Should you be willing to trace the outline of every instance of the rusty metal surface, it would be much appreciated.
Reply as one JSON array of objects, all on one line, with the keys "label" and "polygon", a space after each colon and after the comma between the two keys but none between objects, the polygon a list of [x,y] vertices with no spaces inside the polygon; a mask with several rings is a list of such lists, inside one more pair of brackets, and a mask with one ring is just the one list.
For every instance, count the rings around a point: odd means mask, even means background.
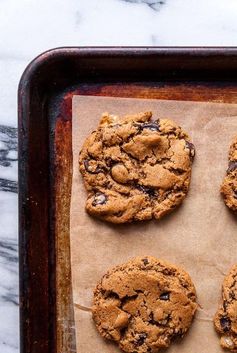
[{"label": "rusty metal surface", "polygon": [[71,353],[75,351],[70,273],[69,216],[72,157],[71,150],[71,101],[73,94],[100,95],[110,96],[207,101],[237,103],[237,48],[232,48],[61,48],[43,54],[30,64],[23,76],[19,88],[19,183],[20,191],[19,195],[20,279],[21,334],[21,353]]}]

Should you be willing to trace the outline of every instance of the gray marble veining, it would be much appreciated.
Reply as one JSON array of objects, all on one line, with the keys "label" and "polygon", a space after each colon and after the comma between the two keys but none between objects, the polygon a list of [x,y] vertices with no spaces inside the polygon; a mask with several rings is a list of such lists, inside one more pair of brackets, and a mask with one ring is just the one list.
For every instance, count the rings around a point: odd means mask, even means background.
[{"label": "gray marble veining", "polygon": [[144,4],[148,5],[150,8],[156,11],[158,11],[162,5],[164,5],[166,1],[164,0],[155,0],[157,1],[153,0],[121,0],[123,1],[130,2],[128,3]]},{"label": "gray marble veining", "polygon": [[4,320],[0,320],[0,352],[9,353],[17,352],[19,347],[18,330],[18,306],[19,302],[18,289],[18,252],[17,229],[17,128],[0,125],[0,279],[0,317],[4,316]]}]

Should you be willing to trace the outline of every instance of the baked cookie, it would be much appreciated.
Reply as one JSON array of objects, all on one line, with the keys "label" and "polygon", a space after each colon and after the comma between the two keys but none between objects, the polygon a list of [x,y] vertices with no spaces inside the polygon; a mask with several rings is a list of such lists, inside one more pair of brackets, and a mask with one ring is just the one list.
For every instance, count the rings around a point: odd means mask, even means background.
[{"label": "baked cookie", "polygon": [[147,112],[139,114],[120,118],[115,116],[104,114],[97,129],[86,139],[79,156],[79,166],[88,194],[86,209],[88,213],[101,219],[115,223],[130,222],[134,220],[148,220],[152,218],[159,219],[180,204],[187,194],[191,176],[191,167],[195,152],[194,147],[186,133],[177,125],[173,121],[166,119],[151,121],[152,113]]},{"label": "baked cookie", "polygon": [[225,277],[222,288],[222,303],[214,318],[214,324],[217,332],[221,334],[220,344],[224,348],[228,349],[232,351],[237,351],[237,264],[230,270],[229,274]]},{"label": "baked cookie", "polygon": [[195,288],[189,275],[183,270],[162,260],[147,256],[145,257],[137,257],[122,265],[118,266],[107,272],[97,286],[94,292],[93,317],[96,326],[101,336],[110,340],[114,340],[123,351],[133,353],[157,352],[162,348],[169,347],[172,342],[177,338],[182,338],[189,328],[192,322],[197,306]]},{"label": "baked cookie", "polygon": [[226,176],[223,181],[221,187],[221,194],[223,195],[225,204],[232,210],[236,212],[237,210],[237,136],[236,136],[233,141],[230,147],[229,154],[229,165],[226,174]]}]

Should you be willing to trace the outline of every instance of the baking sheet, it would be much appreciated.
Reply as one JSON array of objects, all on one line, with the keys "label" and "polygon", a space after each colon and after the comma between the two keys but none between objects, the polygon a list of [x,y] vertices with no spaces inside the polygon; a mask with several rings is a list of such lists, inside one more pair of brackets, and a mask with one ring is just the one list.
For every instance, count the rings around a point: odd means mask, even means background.
[{"label": "baking sheet", "polygon": [[[232,265],[237,262],[237,246],[236,218],[225,206],[219,193],[219,187],[227,167],[227,157],[230,141],[237,131],[237,105],[233,104],[170,101],[82,96],[74,96],[72,111],[73,175],[70,222],[70,237],[73,295],[75,318],[77,353],[115,353],[120,351],[117,346],[101,338],[94,327],[90,312],[79,310],[78,305],[90,307],[92,302],[93,288],[109,267],[122,263],[135,256],[142,255],[152,255],[182,266],[190,273],[197,290],[199,309],[191,329],[181,342],[173,344],[168,352],[197,353],[203,352],[216,353],[221,351],[218,338],[213,327],[212,318],[217,308],[221,292],[221,286],[224,276]],[[114,225],[94,219],[86,214],[83,207],[87,196],[78,169],[78,154],[85,138],[97,126],[103,111],[120,115],[152,110],[154,119],[168,117],[179,123],[189,134],[196,148],[196,155],[194,163],[190,191],[182,206],[160,221],[152,221],[121,225]]]}]

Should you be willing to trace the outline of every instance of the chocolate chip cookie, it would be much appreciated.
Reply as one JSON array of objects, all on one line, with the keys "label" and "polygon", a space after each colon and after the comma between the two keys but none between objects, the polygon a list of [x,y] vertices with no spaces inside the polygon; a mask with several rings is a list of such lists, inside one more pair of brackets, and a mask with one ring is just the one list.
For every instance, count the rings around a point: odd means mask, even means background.
[{"label": "chocolate chip cookie", "polygon": [[149,352],[153,353],[157,352],[162,348],[169,347],[172,342],[178,338],[182,338],[189,328],[192,322],[197,307],[195,288],[189,275],[183,270],[162,260],[159,260],[153,257],[145,256],[147,257],[137,257],[122,265],[116,267],[106,273],[98,284],[94,292],[94,301],[92,311],[95,324],[101,336],[107,339],[115,341],[123,351],[131,353],[145,353]]},{"label": "chocolate chip cookie", "polygon": [[222,303],[214,318],[214,324],[216,329],[219,334],[220,332],[221,338],[220,343],[222,347],[237,352],[237,265],[235,265],[230,271],[228,275],[225,277],[222,288]]},{"label": "chocolate chip cookie", "polygon": [[104,114],[97,129],[86,139],[79,156],[79,168],[84,180],[88,195],[86,206],[88,213],[101,219],[115,223],[123,223],[135,220],[148,220],[152,218],[159,219],[179,205],[185,197],[188,191],[191,175],[191,167],[195,152],[194,147],[186,133],[176,124],[172,121],[167,119],[151,120],[152,112],[146,112],[121,118],[108,114]]},{"label": "chocolate chip cookie", "polygon": [[232,210],[236,212],[237,210],[237,136],[236,136],[233,141],[230,147],[229,154],[229,165],[226,174],[226,176],[223,181],[221,187],[221,194],[223,195],[225,204]]}]

